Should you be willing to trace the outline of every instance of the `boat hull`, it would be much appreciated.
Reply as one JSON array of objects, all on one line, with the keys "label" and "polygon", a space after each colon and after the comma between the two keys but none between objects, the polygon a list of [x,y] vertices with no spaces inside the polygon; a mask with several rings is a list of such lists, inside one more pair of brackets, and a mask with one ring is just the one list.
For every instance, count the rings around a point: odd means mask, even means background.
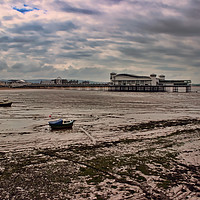
[{"label": "boat hull", "polygon": [[13,102],[8,102],[4,103],[0,103],[0,107],[11,107],[12,103]]},{"label": "boat hull", "polygon": [[53,122],[49,122],[49,124],[51,128],[51,129],[55,130],[56,129],[71,129],[73,126],[74,120],[66,122],[59,123],[61,122],[57,123]]},{"label": "boat hull", "polygon": [[51,129],[55,130],[56,129],[72,129],[73,125],[74,124],[70,125],[50,125]]}]

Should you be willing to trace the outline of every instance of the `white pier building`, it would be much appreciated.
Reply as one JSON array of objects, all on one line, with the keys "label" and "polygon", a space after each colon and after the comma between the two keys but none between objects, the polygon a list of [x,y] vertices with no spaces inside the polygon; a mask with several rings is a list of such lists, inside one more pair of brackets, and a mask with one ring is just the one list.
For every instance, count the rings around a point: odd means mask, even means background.
[{"label": "white pier building", "polygon": [[124,91],[122,90],[129,91],[156,91],[176,92],[190,92],[191,90],[191,80],[167,80],[165,79],[165,75],[159,75],[158,78],[156,74],[152,74],[149,76],[140,76],[128,74],[123,74],[111,73],[110,76],[110,85],[115,87],[118,91],[120,86],[120,91]]}]

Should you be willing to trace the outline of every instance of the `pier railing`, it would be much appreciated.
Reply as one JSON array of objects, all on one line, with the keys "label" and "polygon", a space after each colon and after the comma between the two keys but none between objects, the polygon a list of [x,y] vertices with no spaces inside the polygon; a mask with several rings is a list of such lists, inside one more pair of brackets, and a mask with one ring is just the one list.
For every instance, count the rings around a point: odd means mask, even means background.
[{"label": "pier railing", "polygon": [[47,89],[59,88],[71,90],[98,90],[116,92],[190,92],[191,90],[191,85],[183,85],[177,86],[171,85],[153,86],[147,85],[143,86],[139,85],[131,86],[119,85],[99,84],[47,84],[41,84],[35,83],[35,84],[12,86],[9,87],[14,88],[20,88]]}]

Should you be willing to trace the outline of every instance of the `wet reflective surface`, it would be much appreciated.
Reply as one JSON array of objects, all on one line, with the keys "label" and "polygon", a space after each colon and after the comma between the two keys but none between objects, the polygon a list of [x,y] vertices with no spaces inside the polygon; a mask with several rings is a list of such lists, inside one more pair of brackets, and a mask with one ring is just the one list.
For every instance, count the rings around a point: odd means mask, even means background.
[{"label": "wet reflective surface", "polygon": [[[57,90],[8,90],[6,91],[0,91],[1,99],[7,98],[13,101],[12,107],[8,108],[0,108],[0,133],[1,141],[0,145],[3,150],[7,150],[39,146],[41,147],[54,145],[58,142],[58,145],[64,145],[69,143],[85,141],[85,135],[80,131],[80,127],[84,127],[100,140],[107,139],[107,137],[115,137],[115,133],[109,130],[122,125],[134,124],[140,122],[144,122],[152,120],[163,120],[187,117],[200,117],[200,102],[199,93],[118,93],[95,91],[79,91]],[[62,118],[70,120],[75,119],[76,121],[72,130],[61,130],[52,132],[47,121]]]}]

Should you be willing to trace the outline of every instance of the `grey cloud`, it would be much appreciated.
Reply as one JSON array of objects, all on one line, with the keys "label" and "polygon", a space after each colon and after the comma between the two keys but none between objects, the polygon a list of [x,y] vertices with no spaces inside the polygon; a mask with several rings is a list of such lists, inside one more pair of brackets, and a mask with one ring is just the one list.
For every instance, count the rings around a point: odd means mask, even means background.
[{"label": "grey cloud", "polygon": [[200,23],[198,22],[188,22],[181,20],[183,19],[171,18],[166,19],[162,18],[164,19],[157,19],[151,22],[144,22],[137,26],[143,30],[143,31],[151,33],[155,33],[158,34],[163,33],[171,35],[180,36],[199,36],[200,32]]},{"label": "grey cloud", "polygon": [[14,64],[12,67],[13,70],[18,70],[24,68],[24,64],[20,63],[16,63],[18,64]]},{"label": "grey cloud", "polygon": [[30,72],[33,70],[35,70],[35,68],[32,69],[27,66],[23,63],[16,63],[7,70],[10,72],[21,72],[25,73]]},{"label": "grey cloud", "polygon": [[193,68],[194,67],[200,68],[200,60],[198,61],[194,61],[192,64]]},{"label": "grey cloud", "polygon": [[71,52],[61,53],[58,55],[57,56],[57,57],[64,58],[80,59],[81,59],[89,57],[92,57],[94,55],[95,51],[90,51],[84,50],[86,51],[77,51]]},{"label": "grey cloud", "polygon": [[11,72],[29,73],[29,74],[37,72],[38,74],[38,75],[43,71],[54,71],[55,69],[54,70],[53,66],[48,65],[48,66],[40,64],[27,62],[26,64],[22,63],[16,63],[10,67],[9,67],[8,71]]},{"label": "grey cloud", "polygon": [[[200,32],[200,23],[199,19],[200,15],[200,1],[195,0],[189,1],[185,8],[180,6],[179,7],[175,4],[170,6],[165,4],[156,2],[136,1],[129,2],[130,4],[137,5],[141,6],[141,7],[148,16],[141,15],[140,12],[135,12],[135,17],[129,16],[129,12],[126,17],[118,19],[118,24],[120,28],[118,29],[127,31],[131,33],[154,34],[165,34],[184,37],[199,36]],[[169,16],[163,15],[163,8],[176,13],[180,16]]]},{"label": "grey cloud", "polygon": [[125,38],[126,40],[135,42],[145,44],[153,44],[153,43],[158,41],[158,39],[151,37],[147,35],[143,35],[137,36],[138,35],[134,36],[126,36]]},{"label": "grey cloud", "polygon": [[130,56],[134,58],[144,58],[147,52],[145,49],[141,49],[132,47],[119,47],[119,51],[123,53],[125,55]]},{"label": "grey cloud", "polygon": [[[154,64],[158,63],[162,64],[160,63],[173,64],[171,65],[177,64],[185,66],[186,65],[193,65],[195,57],[193,54],[194,50],[188,51],[184,49],[164,47],[165,46],[154,46],[148,45],[150,46],[145,46],[145,48],[129,47],[119,47],[119,51],[126,56],[130,57],[131,59],[137,60],[138,63],[135,63],[138,65],[141,60],[145,61],[149,63],[154,63]],[[180,60],[181,57],[181,62]]]},{"label": "grey cloud", "polygon": [[68,12],[77,13],[81,14],[94,15],[98,15],[101,13],[99,11],[91,10],[87,9],[75,8],[67,6],[68,7],[62,8],[63,11]]},{"label": "grey cloud", "polygon": [[198,0],[191,0],[190,2],[189,0],[189,5],[185,8],[182,9],[182,11],[183,15],[184,15],[191,18],[196,19],[198,20],[200,17],[200,1]]},{"label": "grey cloud", "polygon": [[62,50],[74,50],[78,48],[78,47],[75,43],[73,44],[68,44],[70,43],[66,44],[60,48],[64,49]]},{"label": "grey cloud", "polygon": [[110,69],[101,68],[89,67],[84,67],[80,69],[76,69],[71,66],[66,70],[65,71],[66,76],[71,77],[73,77],[77,79],[95,80],[101,81],[101,78],[99,77],[108,77],[110,72]]},{"label": "grey cloud", "polygon": [[11,21],[13,18],[13,16],[5,16],[4,15],[3,20],[7,21]]},{"label": "grey cloud", "polygon": [[2,36],[4,37],[0,37],[0,43],[5,43],[9,41],[11,39],[7,36]]},{"label": "grey cloud", "polygon": [[[137,0],[103,0],[99,3],[109,4],[118,4],[122,3],[121,4],[125,3],[131,5],[129,6],[135,5],[133,6],[138,6],[148,10],[162,8],[169,9],[173,9],[174,11],[175,7],[173,6],[171,6],[167,4],[160,2],[153,1]],[[96,2],[98,3],[100,2]]]},{"label": "grey cloud", "polygon": [[31,23],[18,24],[14,24],[16,25],[12,28],[7,29],[9,30],[7,31],[16,33],[21,34],[25,32],[32,31],[37,32],[35,31],[39,32],[43,32],[45,31],[42,24],[38,22],[29,22]]},{"label": "grey cloud", "polygon": [[66,22],[58,24],[55,24],[55,28],[60,31],[67,31],[79,28],[75,25],[75,24],[70,21],[66,21]]},{"label": "grey cloud", "polygon": [[175,56],[179,58],[182,57],[184,58],[193,56],[193,52],[194,53],[192,50],[188,51],[187,49],[180,49],[176,47],[172,48],[171,46],[171,48],[162,46],[158,46],[156,47],[152,47],[151,50],[153,53],[165,55],[171,56]]},{"label": "grey cloud", "polygon": [[[104,46],[105,48],[105,45],[113,43],[117,43],[117,41],[115,42],[111,41],[113,40],[107,41],[109,40],[103,41],[104,40],[98,41],[99,38],[97,37],[91,37],[88,33],[88,35],[83,37],[81,36],[75,36],[70,38],[66,38],[66,39],[64,43],[66,43],[61,47],[64,49],[76,49],[74,48],[79,49],[81,47],[88,47],[93,48],[98,47],[102,47]],[[88,40],[91,39],[93,40]]]},{"label": "grey cloud", "polygon": [[22,34],[26,32],[33,32],[43,34],[43,33],[46,34],[54,33],[58,31],[70,31],[78,28],[75,24],[70,21],[60,22],[49,22],[47,23],[43,22],[32,21],[34,22],[19,24],[14,24],[16,25],[12,28],[7,29],[9,30],[7,31],[12,32],[19,34]]},{"label": "grey cloud", "polygon": [[156,69],[167,71],[185,71],[185,69],[184,68],[172,67],[167,66],[165,67],[157,67]]},{"label": "grey cloud", "polygon": [[64,11],[65,12],[74,13],[88,15],[97,15],[101,14],[100,12],[94,9],[81,8],[72,6],[70,4],[63,1],[55,1],[55,3],[58,7],[59,5],[60,10]]},{"label": "grey cloud", "polygon": [[[147,18],[142,16],[141,17],[139,13],[137,13],[138,17],[133,19],[134,20],[130,19],[129,20],[127,24],[131,25],[131,27],[135,27],[133,29],[127,28],[131,31],[138,32],[142,32],[148,34],[165,34],[179,36],[183,37],[194,36],[199,36],[200,32],[200,23],[199,19],[200,15],[200,1],[198,0],[191,0],[193,1],[188,1],[188,4],[184,7],[179,6],[179,7],[175,4],[170,6],[162,3],[152,2],[138,1],[134,1],[131,3],[142,5],[142,8],[149,8],[144,11],[148,12],[148,16]],[[167,16],[162,13],[163,9],[171,10],[171,11],[176,13],[180,16]]]},{"label": "grey cloud", "polygon": [[118,20],[119,30],[124,31],[126,31],[130,33],[139,34],[145,35],[145,37],[149,35],[167,34],[167,35],[183,37],[199,36],[200,32],[200,21],[198,20],[183,19],[183,17],[165,17],[159,14],[156,15],[154,14],[148,18],[138,15],[137,18],[131,19],[120,19]]},{"label": "grey cloud", "polygon": [[14,36],[16,37],[2,36],[4,37],[0,37],[0,43],[28,43],[36,41],[38,38],[39,37],[33,36]]},{"label": "grey cloud", "polygon": [[5,4],[5,0],[2,0],[0,1],[0,5],[3,4],[1,5]]},{"label": "grey cloud", "polygon": [[[21,43],[17,43],[19,44],[13,44],[7,45],[7,49],[15,49],[19,51],[20,52],[22,52],[24,48],[24,45]],[[26,49],[27,51],[27,48]]]},{"label": "grey cloud", "polygon": [[39,56],[43,55],[43,57],[48,50],[48,48],[56,41],[54,40],[49,40],[49,38],[45,39],[47,38],[43,39],[42,37],[36,36],[26,36],[22,37],[22,36],[11,37],[5,36],[7,37],[1,37],[0,40],[0,49],[3,51],[7,51],[12,48],[13,54],[24,53],[24,55],[32,54],[32,56],[36,56],[36,58],[39,54]]},{"label": "grey cloud", "polygon": [[0,50],[3,51],[8,51],[9,49],[7,44],[1,45],[0,43]]},{"label": "grey cloud", "polygon": [[0,71],[8,68],[8,66],[6,62],[5,61],[1,61],[0,59]]}]

